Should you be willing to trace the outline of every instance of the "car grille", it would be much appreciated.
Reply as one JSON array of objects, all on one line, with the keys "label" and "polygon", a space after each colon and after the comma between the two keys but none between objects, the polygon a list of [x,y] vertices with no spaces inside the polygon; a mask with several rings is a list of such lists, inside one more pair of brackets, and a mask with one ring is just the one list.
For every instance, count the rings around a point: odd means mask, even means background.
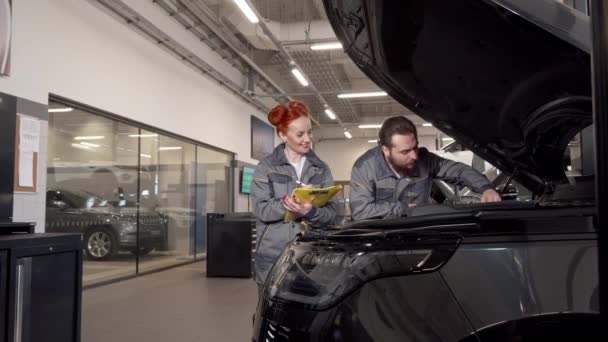
[{"label": "car grille", "polygon": [[290,341],[290,334],[291,330],[289,328],[267,322],[266,326],[265,337],[261,340],[264,342],[277,342]]},{"label": "car grille", "polygon": [[140,217],[139,220],[140,224],[145,225],[161,225],[163,222],[162,218],[158,216],[143,216],[145,217]]}]

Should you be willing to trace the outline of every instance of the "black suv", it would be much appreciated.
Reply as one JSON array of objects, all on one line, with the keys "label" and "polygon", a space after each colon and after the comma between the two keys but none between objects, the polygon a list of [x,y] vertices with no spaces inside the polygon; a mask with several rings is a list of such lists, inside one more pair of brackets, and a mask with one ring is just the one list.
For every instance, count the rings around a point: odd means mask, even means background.
[{"label": "black suv", "polygon": [[[88,257],[93,260],[105,260],[109,259],[122,249],[133,253],[137,253],[137,208],[116,208],[107,201],[89,192],[79,190],[47,189],[46,232],[59,232],[82,233],[84,237],[84,248]],[[167,240],[167,222],[165,218],[157,213],[140,208],[139,217],[139,255],[145,255],[154,250],[166,250]]]},{"label": "black suv", "polygon": [[308,232],[286,248],[268,278],[255,315],[253,341],[547,341],[600,340],[597,249],[593,177],[566,178],[563,165],[564,151],[574,136],[592,123],[589,32],[589,18],[554,0],[407,0],[391,1],[369,0],[324,0],[327,15],[347,54],[372,79],[398,101],[510,176],[504,188],[513,180],[533,193],[531,201],[512,200],[494,204],[420,206],[401,219],[362,221],[343,227]]}]

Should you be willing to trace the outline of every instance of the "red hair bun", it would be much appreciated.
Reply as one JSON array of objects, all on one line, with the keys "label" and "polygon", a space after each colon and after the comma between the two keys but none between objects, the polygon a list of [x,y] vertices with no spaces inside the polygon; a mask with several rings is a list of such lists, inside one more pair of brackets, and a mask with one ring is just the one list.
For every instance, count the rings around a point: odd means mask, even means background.
[{"label": "red hair bun", "polygon": [[268,115],[268,119],[271,124],[276,127],[277,133],[281,132],[285,134],[287,132],[287,128],[290,123],[295,120],[302,116],[309,117],[309,111],[307,107],[304,103],[297,101],[290,101],[287,106],[283,105],[279,105],[275,107],[270,111]]}]

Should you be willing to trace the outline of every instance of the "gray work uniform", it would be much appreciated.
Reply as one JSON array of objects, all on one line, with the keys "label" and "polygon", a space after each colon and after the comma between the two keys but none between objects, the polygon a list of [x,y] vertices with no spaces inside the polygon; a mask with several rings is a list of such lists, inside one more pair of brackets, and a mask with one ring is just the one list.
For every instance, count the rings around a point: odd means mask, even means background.
[{"label": "gray work uniform", "polygon": [[[281,203],[284,195],[290,196],[294,188],[299,187],[296,182],[297,178],[296,170],[287,159],[284,151],[285,145],[281,144],[274,149],[273,153],[258,164],[255,170],[251,187],[251,193],[254,203],[254,210],[257,220],[257,248],[255,256],[255,279],[259,288],[263,285],[271,268],[287,244],[291,242],[304,228],[302,224],[297,222],[283,223],[286,210]],[[299,181],[316,188],[334,186],[333,178],[328,166],[318,158],[311,149],[306,155],[306,160]],[[337,199],[335,197],[324,206],[319,208],[314,208],[301,219],[311,228],[322,227],[333,223],[336,216]]]},{"label": "gray work uniform", "polygon": [[381,145],[369,150],[356,161],[353,167],[351,175],[351,187],[349,201],[353,221],[375,218],[381,218],[401,216],[405,215],[408,208],[413,205],[429,204],[433,179],[441,179],[451,184],[464,185],[481,194],[486,190],[494,188],[487,178],[472,168],[462,163],[449,160],[436,155],[421,147],[418,152],[418,158],[415,170],[410,176],[400,177],[391,169],[384,158]]}]

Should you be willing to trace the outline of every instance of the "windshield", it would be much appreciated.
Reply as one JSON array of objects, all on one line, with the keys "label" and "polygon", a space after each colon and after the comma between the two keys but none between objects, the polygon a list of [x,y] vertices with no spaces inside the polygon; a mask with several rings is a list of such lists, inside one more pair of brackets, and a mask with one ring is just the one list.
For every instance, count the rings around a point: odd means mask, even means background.
[{"label": "windshield", "polygon": [[110,207],[108,201],[101,198],[94,194],[88,192],[82,191],[77,191],[71,192],[63,191],[62,193],[64,200],[76,208],[86,208],[88,209],[96,207]]}]

